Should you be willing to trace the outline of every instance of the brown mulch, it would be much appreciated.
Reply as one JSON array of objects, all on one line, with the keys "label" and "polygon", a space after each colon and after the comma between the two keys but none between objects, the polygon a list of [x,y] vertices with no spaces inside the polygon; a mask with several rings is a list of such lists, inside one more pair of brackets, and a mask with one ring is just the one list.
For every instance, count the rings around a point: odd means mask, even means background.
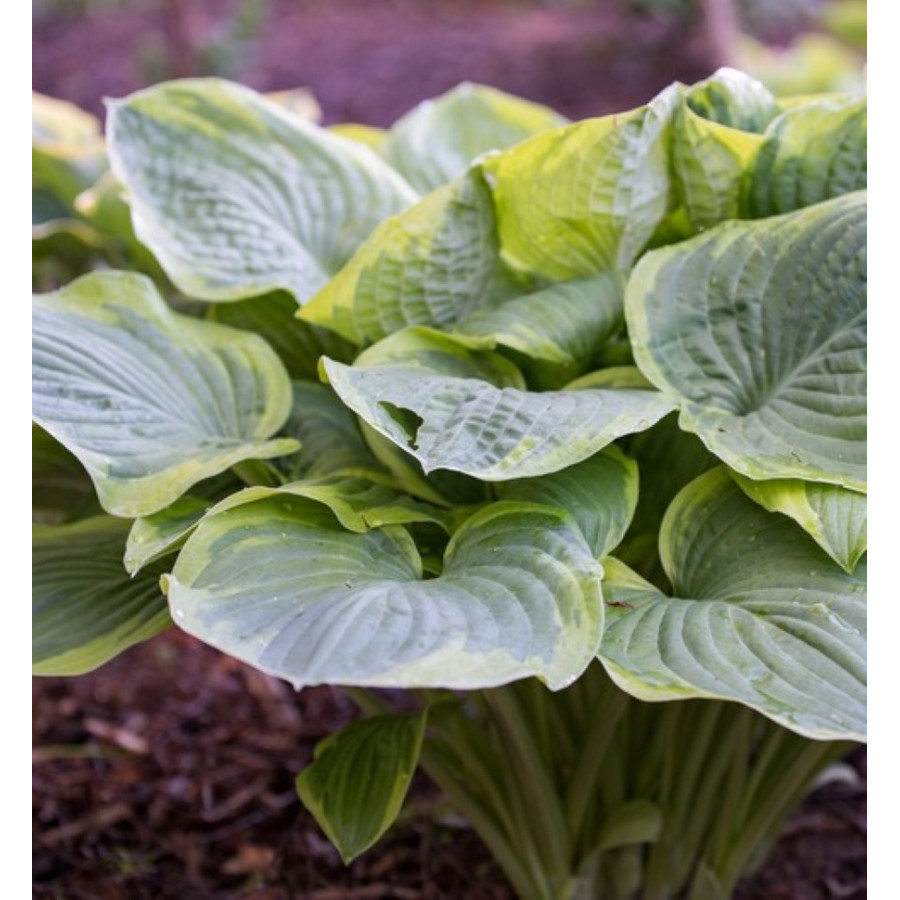
[{"label": "brown mulch", "polygon": [[92,899],[246,897],[256,900],[398,898],[511,900],[512,894],[467,824],[442,806],[439,795],[424,779],[414,784],[407,821],[375,849],[346,868],[299,802],[292,778],[310,761],[313,744],[353,718],[356,708],[336,690],[324,686],[295,693],[286,683],[270,678],[174,630],[128,652],[92,674],[70,679],[34,679],[34,897]]},{"label": "brown mulch", "polygon": [[[407,812],[385,840],[346,868],[297,799],[292,778],[310,761],[313,744],[353,717],[355,707],[334,688],[310,688],[298,694],[288,687],[174,630],[128,652],[92,674],[70,679],[34,679],[33,896],[74,900],[197,900],[238,897],[253,900],[363,900],[368,897],[407,900],[514,900],[502,876],[465,822],[442,805],[438,792],[423,778],[414,783]],[[865,896],[865,754],[859,750],[852,758],[859,779],[823,786],[793,817],[770,863],[737,894],[739,900],[862,900]]]}]

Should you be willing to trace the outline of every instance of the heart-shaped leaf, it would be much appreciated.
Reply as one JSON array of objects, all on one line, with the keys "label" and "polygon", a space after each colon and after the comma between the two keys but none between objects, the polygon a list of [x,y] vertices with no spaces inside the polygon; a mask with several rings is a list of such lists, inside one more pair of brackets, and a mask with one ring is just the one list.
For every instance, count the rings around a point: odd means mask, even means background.
[{"label": "heart-shaped leaf", "polygon": [[794,210],[867,187],[867,99],[840,97],[825,99],[791,108],[772,122],[765,134],[765,138],[746,177],[742,206],[744,215],[751,217],[764,217]]},{"label": "heart-shaped leaf", "polygon": [[660,553],[674,593],[668,596],[613,559],[604,560],[607,621],[600,657],[612,677],[625,691],[645,700],[666,700],[693,697],[722,698],[742,703],[795,731],[817,739],[864,739],[866,704],[866,578],[864,561],[851,576],[842,570],[791,520],[768,512],[745,497],[722,466],[697,478],[678,495],[666,515],[660,535]]},{"label": "heart-shaped leaf", "polygon": [[378,222],[415,201],[416,193],[370,150],[294,116],[247,88],[216,79],[170,81],[109,104],[109,153],[114,174],[127,186],[137,236],[152,250],[173,282],[186,294],[212,301],[233,301],[281,288],[292,292],[299,303],[307,301],[338,270]]},{"label": "heart-shaped leaf", "polygon": [[468,519],[449,542],[441,576],[423,581],[420,557],[406,530],[393,526],[356,534],[345,531],[322,505],[285,492],[206,516],[184,546],[166,583],[174,620],[187,631],[258,668],[302,686],[323,683],[393,687],[440,686],[459,689],[492,686],[534,674],[556,689],[568,684],[582,672],[596,652],[602,628],[601,569],[576,525],[561,511],[545,506],[506,502],[492,504]]},{"label": "heart-shaped leaf", "polygon": [[603,344],[623,325],[623,306],[624,280],[618,272],[610,272],[587,278],[560,283],[508,301],[496,308],[479,311],[458,324],[456,329],[460,334],[488,337],[498,344],[515,352],[515,360],[525,374],[529,384],[540,389],[550,389],[562,386],[588,370]]},{"label": "heart-shaped leaf", "polygon": [[196,483],[243,460],[282,455],[298,448],[293,438],[266,440],[285,422],[290,410],[290,383],[281,363],[266,343],[254,335],[171,312],[146,277],[108,271],[87,276],[54,293],[33,298],[33,412],[35,420],[79,459],[91,476],[104,509],[117,516],[138,517],[163,509]]},{"label": "heart-shaped leaf", "polygon": [[681,409],[680,425],[697,434],[712,452],[737,471],[753,479],[794,478],[840,484],[855,490],[866,490],[866,194],[858,192],[778,217],[751,222],[727,222],[692,240],[648,253],[634,270],[626,291],[626,317],[637,363],[648,378]]},{"label": "heart-shaped leaf", "polygon": [[638,499],[638,471],[636,463],[625,455],[614,444],[588,459],[560,471],[537,478],[519,479],[497,485],[497,494],[500,499],[539,503],[563,508],[577,523],[597,558],[610,553],[621,541],[631,521]]},{"label": "heart-shaped leaf", "polygon": [[736,473],[731,474],[746,495],[768,510],[787,515],[801,526],[831,558],[849,572],[853,571],[858,561],[867,550],[867,496],[835,485],[803,481],[796,479],[778,479],[767,481],[754,481]]}]

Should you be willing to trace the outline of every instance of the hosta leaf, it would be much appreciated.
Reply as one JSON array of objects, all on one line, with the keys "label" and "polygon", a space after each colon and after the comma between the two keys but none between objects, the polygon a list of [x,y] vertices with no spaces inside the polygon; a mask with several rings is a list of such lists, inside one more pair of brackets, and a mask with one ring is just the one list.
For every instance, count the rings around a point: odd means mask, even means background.
[{"label": "hosta leaf", "polygon": [[631,521],[638,499],[638,466],[613,445],[586,460],[557,472],[537,478],[519,479],[497,485],[498,499],[540,503],[565,509],[577,523],[597,558],[610,553],[621,541]]},{"label": "hosta leaf", "polygon": [[85,469],[69,451],[40,427],[32,424],[32,509],[33,519],[47,524],[65,521],[82,517],[84,509],[94,514],[100,511],[96,501],[92,483]]},{"label": "hosta leaf", "polygon": [[832,559],[849,572],[853,571],[858,561],[867,550],[867,499],[865,495],[834,485],[788,479],[778,479],[767,481],[754,481],[733,472],[734,479],[747,496],[768,510],[788,516],[800,525]]},{"label": "hosta leaf", "polygon": [[158,587],[159,571],[152,570],[134,579],[129,578],[121,562],[130,523],[104,515],[66,525],[34,526],[32,562],[33,644],[33,672],[39,675],[75,675],[92,670],[134,644],[150,638],[171,624],[165,601]]},{"label": "hosta leaf", "polygon": [[347,139],[360,143],[374,151],[379,153],[387,134],[386,129],[371,126],[357,123],[338,123],[328,127],[329,131]]},{"label": "hosta leaf", "polygon": [[725,219],[738,217],[741,185],[746,171],[763,140],[761,133],[779,111],[775,98],[761,83],[733,69],[722,68],[709,78],[683,91],[675,118],[672,163],[685,213],[694,230],[701,231]]},{"label": "hosta leaf", "polygon": [[648,105],[626,113],[588,120],[537,136],[482,163],[494,186],[501,242],[504,252],[515,264],[557,280],[565,280],[612,269],[629,269],[669,210],[671,185],[668,147],[677,88],[668,89]]},{"label": "hosta leaf", "polygon": [[761,133],[780,111],[777,99],[761,82],[735,69],[724,67],[717,70],[710,78],[692,85],[684,94],[692,111],[706,120],[746,132]]},{"label": "hosta leaf", "polygon": [[293,482],[277,488],[252,487],[224,499],[211,511],[211,515],[248,503],[271,497],[301,497],[316,501],[327,507],[345,530],[359,533],[387,525],[427,522],[438,525],[446,532],[450,530],[453,519],[451,513],[415,499],[398,490],[389,477],[375,473],[359,474],[335,474]]},{"label": "hosta leaf", "polygon": [[556,689],[569,683],[581,673],[598,647],[601,628],[600,568],[576,526],[562,511],[533,504],[495,503],[469,518],[450,540],[440,577],[422,580],[421,560],[408,532],[394,526],[358,534],[345,532],[324,507],[284,493],[205,517],[183,548],[166,586],[175,621],[195,636],[267,672],[287,679],[297,686],[324,683],[393,687],[440,686],[459,689],[492,686],[534,674]]},{"label": "hosta leaf", "polygon": [[738,217],[743,178],[764,138],[759,134],[740,130],[702,117],[693,110],[687,99],[683,98],[675,119],[672,163],[685,213],[695,231],[702,231],[723,220]]},{"label": "hosta leaf", "polygon": [[32,92],[32,186],[44,189],[65,209],[70,209],[77,195],[96,181],[107,167],[106,154],[99,121],[92,115],[67,102]]},{"label": "hosta leaf", "polygon": [[747,175],[743,203],[743,214],[750,217],[763,217],[791,211],[867,187],[867,100],[844,97],[826,99],[791,108],[772,122],[766,132],[764,141]]},{"label": "hosta leaf", "polygon": [[123,561],[127,572],[133,575],[150,563],[175,551],[184,541],[196,525],[213,504],[210,500],[192,495],[184,495],[159,512],[135,520],[128,535]]},{"label": "hosta leaf", "polygon": [[866,436],[866,196],[862,191],[786,215],[755,222],[727,222],[688,242],[648,253],[636,268],[626,290],[626,315],[636,361],[647,377],[681,408],[680,424],[700,437],[709,449],[734,469],[754,479],[795,478],[841,484],[852,489],[865,490]]},{"label": "hosta leaf", "polygon": [[152,250],[173,282],[188,295],[215,301],[233,301],[281,288],[290,291],[301,304],[327,282],[378,222],[413,202],[416,193],[370,150],[294,117],[247,88],[212,78],[172,82],[147,89],[109,105],[110,158],[114,173],[128,188],[136,234]]},{"label": "hosta leaf", "polygon": [[654,390],[653,386],[638,368],[632,365],[616,365],[590,372],[570,382],[566,387],[571,390],[578,390],[596,388],[612,388]]},{"label": "hosta leaf", "polygon": [[138,275],[109,272],[86,276],[55,293],[35,296],[33,314],[33,412],[35,420],[80,459],[91,476],[104,509],[116,515],[135,518],[163,509],[192,485],[245,459],[277,456],[297,449],[294,439],[266,440],[283,424],[290,410],[290,382],[278,358],[259,337],[171,312],[148,280]]},{"label": "hosta leaf", "polygon": [[[370,426],[416,458],[426,471],[448,469],[490,482],[548,474],[588,458],[620,436],[647,428],[672,409],[657,391],[627,390],[598,390],[531,392],[486,381],[485,368],[495,362],[496,354],[453,346],[448,338],[421,332],[398,333],[360,356],[353,368],[324,359],[322,364],[329,381],[344,403],[360,415]],[[389,353],[394,346],[401,352]]]},{"label": "hosta leaf", "polygon": [[363,475],[329,475],[295,482],[275,488],[258,486],[232,492],[218,502],[190,495],[181,498],[161,512],[135,521],[129,535],[124,560],[127,570],[133,574],[149,563],[174,552],[183,544],[206,514],[212,515],[263,499],[291,496],[302,497],[321,503],[331,511],[343,527],[350,531],[361,532],[386,525],[428,522],[437,525],[445,532],[449,532],[455,520],[449,512],[421,502],[400,492],[386,476],[370,473]]},{"label": "hosta leaf", "polygon": [[164,291],[171,290],[164,273],[152,253],[138,241],[133,229],[130,208],[124,197],[124,189],[108,170],[90,187],[78,195],[74,204],[77,215],[102,235],[104,253],[112,268],[126,268],[132,271],[139,271],[151,277]]},{"label": "hosta leaf", "polygon": [[423,102],[393,125],[381,148],[382,154],[415,188],[424,193],[439,187],[462,173],[476,157],[488,151],[504,149],[538,133],[567,124],[567,120],[550,109],[489,87],[467,83],[462,83],[441,97]]},{"label": "hosta leaf", "polygon": [[358,344],[374,342],[408,325],[449,326],[484,303],[496,263],[498,250],[491,193],[477,167],[455,181],[431,193],[413,207],[381,224],[341,271],[299,313],[306,321],[326,326]]},{"label": "hosta leaf", "polygon": [[301,448],[298,453],[284,459],[283,465],[292,479],[313,478],[345,470],[377,471],[381,468],[369,450],[359,428],[357,418],[340,400],[331,388],[320,383],[295,381],[293,385],[293,402],[291,412],[283,431],[300,442]]},{"label": "hosta leaf", "polygon": [[622,296],[624,291],[624,281],[619,273],[603,273],[596,276],[557,284],[505,303],[498,308],[480,311],[458,324],[457,331],[463,334],[489,337],[498,344],[516,352],[515,360],[525,373],[529,383],[540,389],[551,389],[565,384],[588,369],[599,349],[623,324]]},{"label": "hosta leaf", "polygon": [[397,484],[407,493],[438,505],[479,504],[492,499],[492,485],[460,473],[444,470],[437,470],[426,473],[417,459],[403,450],[399,446],[376,431],[363,420],[359,420],[361,431],[369,448],[382,466],[388,470]]},{"label": "hosta leaf", "polygon": [[388,830],[400,811],[419,759],[427,715],[421,713],[413,716],[381,715],[354,722],[317,745],[313,762],[297,776],[296,787],[300,798],[340,853],[345,864],[373,845]]},{"label": "hosta leaf", "polygon": [[660,535],[660,551],[674,591],[668,597],[620,563],[607,558],[604,590],[607,603],[607,624],[599,657],[617,683],[625,690],[645,700],[705,697],[733,700],[753,708],[798,733],[820,739],[864,739],[866,699],[865,564],[861,562],[852,576],[841,570],[793,521],[769,513],[745,497],[722,466],[696,479],[678,495],[667,513]]},{"label": "hosta leaf", "polygon": [[254,332],[264,338],[276,352],[292,378],[318,381],[318,362],[322,354],[348,363],[356,354],[356,348],[331,331],[295,319],[297,306],[290,294],[284,291],[277,291],[269,294],[231,303],[210,305],[207,315],[208,319],[242,330]]}]

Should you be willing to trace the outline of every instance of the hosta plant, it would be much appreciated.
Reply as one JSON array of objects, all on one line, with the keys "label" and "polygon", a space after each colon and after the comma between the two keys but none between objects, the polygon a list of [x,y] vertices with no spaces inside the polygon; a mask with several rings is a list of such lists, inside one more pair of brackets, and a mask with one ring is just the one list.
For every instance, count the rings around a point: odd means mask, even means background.
[{"label": "hosta plant", "polygon": [[355,126],[321,130],[244,87],[213,79],[167,83],[110,104],[107,137],[111,176],[127,201],[135,236],[159,263],[165,279],[114,270],[92,273],[34,298],[34,669],[41,674],[81,673],[174,623],[207,643],[295,686],[341,685],[367,715],[324,743],[297,781],[298,793],[347,861],[372,846],[396,818],[416,766],[421,766],[471,821],[522,898],[725,898],[770,848],[784,819],[824,767],[865,736],[866,450],[866,101],[855,96],[779,100],[741,73],[725,69],[695,86],[674,85],[638,110],[575,123],[495,90],[466,85],[414,110],[386,132]]}]

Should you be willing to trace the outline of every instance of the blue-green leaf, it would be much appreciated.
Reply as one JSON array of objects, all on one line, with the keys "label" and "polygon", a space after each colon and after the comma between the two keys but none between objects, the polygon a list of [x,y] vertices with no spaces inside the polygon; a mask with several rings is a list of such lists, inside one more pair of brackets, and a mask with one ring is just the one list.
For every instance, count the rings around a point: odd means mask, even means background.
[{"label": "blue-green leaf", "polygon": [[158,587],[159,569],[151,569],[132,580],[121,563],[130,523],[107,516],[98,516],[67,525],[38,525],[33,528],[32,581],[33,622],[32,627],[33,672],[39,675],[76,675],[92,670],[134,644],[150,638],[171,624],[165,601]]},{"label": "blue-green leaf", "polygon": [[665,518],[660,535],[660,553],[673,590],[669,597],[611,557],[604,560],[607,623],[599,656],[614,680],[625,690],[644,700],[667,700],[694,697],[718,698],[740,702],[797,732],[818,739],[865,739],[866,703],[866,570],[862,560],[852,575],[842,570],[792,521],[763,509],[744,495],[722,466],[697,478],[676,497]]},{"label": "blue-green leaf", "polygon": [[302,304],[338,270],[379,221],[409,205],[417,196],[406,182],[367,148],[328,132],[289,113],[245,87],[213,78],[170,82],[143,90],[109,106],[109,151],[113,172],[127,186],[137,236],[152,250],[173,282],[186,294],[211,301],[233,301],[281,288],[290,291]]},{"label": "blue-green leaf", "polygon": [[84,277],[55,293],[36,296],[33,303],[33,414],[36,421],[74,454],[90,474],[104,509],[117,516],[140,517],[163,509],[194,484],[245,459],[279,456],[298,448],[293,438],[268,440],[284,423],[290,411],[290,383],[283,366],[267,344],[257,336],[174,313],[166,306],[148,279],[127,273],[105,272]]},{"label": "blue-green leaf", "polygon": [[424,580],[419,552],[405,529],[394,526],[357,533],[346,532],[322,505],[283,491],[206,516],[183,548],[166,585],[174,620],[185,630],[256,667],[301,686],[322,683],[398,687],[486,688],[535,674],[555,690],[575,680],[596,653],[602,629],[601,569],[577,526],[564,512],[547,506],[507,502],[491,504],[465,521],[450,540],[439,577]]}]

